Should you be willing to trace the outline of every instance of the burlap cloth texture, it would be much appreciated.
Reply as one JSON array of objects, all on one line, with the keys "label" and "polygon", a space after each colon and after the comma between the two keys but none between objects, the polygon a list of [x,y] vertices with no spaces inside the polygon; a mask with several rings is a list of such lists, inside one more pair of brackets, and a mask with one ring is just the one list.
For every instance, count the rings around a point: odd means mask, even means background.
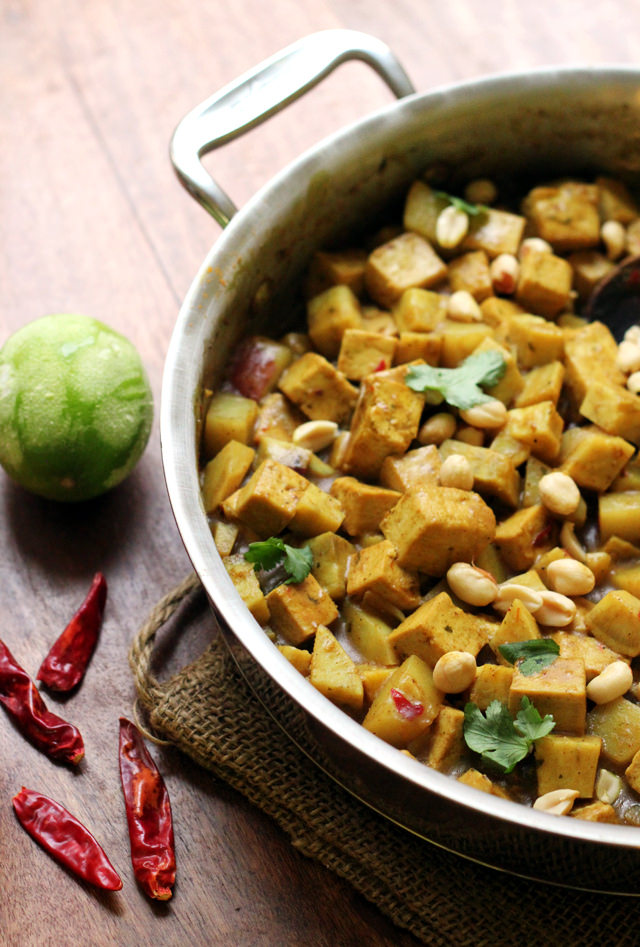
[{"label": "burlap cloth texture", "polygon": [[480,866],[419,839],[374,812],[335,783],[300,751],[263,709],[238,670],[220,634],[216,635],[203,655],[166,682],[158,682],[151,670],[156,632],[200,583],[191,575],[156,606],[134,640],[129,657],[140,701],[154,734],[170,742],[235,789],[275,820],[299,851],[316,860],[346,880],[393,921],[430,947],[503,947],[533,945],[571,947],[640,944],[640,904],[633,898],[607,896],[538,884]]}]

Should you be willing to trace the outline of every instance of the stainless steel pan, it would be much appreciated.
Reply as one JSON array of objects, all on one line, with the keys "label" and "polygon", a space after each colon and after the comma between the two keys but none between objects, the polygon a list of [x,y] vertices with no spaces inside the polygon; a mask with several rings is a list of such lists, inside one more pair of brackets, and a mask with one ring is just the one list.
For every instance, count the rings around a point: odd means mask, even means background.
[{"label": "stainless steel pan", "polygon": [[[317,692],[279,653],[249,613],[232,584],[215,549],[200,500],[197,463],[198,418],[203,386],[215,384],[223,373],[231,348],[247,327],[282,333],[300,275],[315,248],[327,245],[393,203],[419,173],[434,163],[447,165],[460,180],[483,176],[604,172],[640,184],[640,70],[615,67],[551,69],[486,78],[418,95],[386,46],[371,37],[349,31],[327,31],[301,41],[221,91],[184,118],[172,139],[172,159],[184,185],[226,229],[206,256],[182,306],[166,360],[161,409],[162,452],[168,491],[181,536],[237,663],[259,699],[310,757],[356,796],[408,830],[460,854],[509,872],[573,887],[636,895],[640,890],[634,874],[639,861],[640,829],[551,816],[471,789],[403,755],[362,728]],[[205,171],[199,157],[267,118],[348,58],[366,61],[384,77],[400,100],[321,142],[280,173],[239,211]]]}]

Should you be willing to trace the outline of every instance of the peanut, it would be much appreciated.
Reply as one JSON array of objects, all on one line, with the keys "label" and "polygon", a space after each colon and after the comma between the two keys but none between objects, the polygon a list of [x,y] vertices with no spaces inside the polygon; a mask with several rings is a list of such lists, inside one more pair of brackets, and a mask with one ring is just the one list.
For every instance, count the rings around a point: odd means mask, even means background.
[{"label": "peanut", "polygon": [[591,569],[585,564],[570,558],[563,558],[551,562],[547,568],[547,576],[550,585],[553,590],[567,596],[579,596],[586,595],[593,590],[595,583],[595,576]]},{"label": "peanut", "polygon": [[477,302],[470,292],[466,290],[458,290],[449,297],[447,308],[447,314],[452,320],[469,323],[482,320],[482,312]]},{"label": "peanut", "polygon": [[575,524],[571,522],[565,522],[561,528],[560,537],[561,546],[575,559],[585,563],[586,557],[586,552],[578,540],[575,535]]},{"label": "peanut", "polygon": [[448,249],[452,249],[458,246],[467,234],[469,225],[469,219],[467,214],[462,210],[450,204],[439,213],[436,223],[436,240],[441,247]]},{"label": "peanut", "polygon": [[439,445],[454,435],[456,428],[456,420],[453,415],[448,412],[438,412],[430,417],[423,423],[418,432],[417,438],[420,443],[424,445],[431,444]]},{"label": "peanut", "polygon": [[474,483],[474,475],[468,460],[463,455],[457,454],[452,454],[444,460],[441,466],[439,474],[439,478],[441,486],[454,487],[463,490],[472,490]]},{"label": "peanut", "polygon": [[575,801],[579,794],[578,790],[567,789],[563,788],[550,791],[537,798],[533,804],[533,808],[548,814],[559,815],[567,815],[571,810]]},{"label": "peanut", "polygon": [[551,512],[560,516],[569,516],[576,512],[579,506],[581,497],[580,491],[574,480],[568,475],[560,471],[555,471],[543,476],[539,481],[540,499],[544,506]]},{"label": "peanut", "polygon": [[433,670],[433,682],[437,689],[445,693],[460,693],[468,688],[475,679],[477,671],[476,659],[472,654],[462,651],[452,651],[446,653],[439,658]]},{"label": "peanut", "polygon": [[640,369],[640,344],[624,338],[618,347],[616,362],[619,369],[626,374],[630,374],[634,373]]},{"label": "peanut", "polygon": [[506,613],[516,599],[530,612],[535,615],[542,605],[542,598],[541,591],[519,583],[513,582],[506,582],[498,586],[498,593],[492,604],[494,608],[502,614]]},{"label": "peanut", "polygon": [[598,704],[606,704],[628,692],[633,682],[633,676],[630,666],[623,661],[619,660],[611,663],[599,674],[591,680],[587,686],[587,697]]},{"label": "peanut", "polygon": [[497,256],[490,264],[490,275],[494,292],[500,294],[509,295],[515,292],[520,270],[519,262],[516,257],[511,254],[504,253]]},{"label": "peanut", "polygon": [[640,394],[640,371],[636,371],[631,373],[627,379],[627,386],[628,390],[635,394]]},{"label": "peanut", "polygon": [[553,253],[553,249],[549,243],[541,238],[535,237],[530,237],[522,241],[519,250],[519,256],[522,260],[528,251],[533,251],[547,253]]},{"label": "peanut", "polygon": [[338,425],[334,422],[329,420],[311,420],[300,425],[293,431],[292,438],[293,442],[297,445],[305,448],[315,453],[329,446],[335,440],[338,429]]},{"label": "peanut", "polygon": [[626,232],[624,227],[619,221],[613,220],[607,220],[601,225],[600,234],[602,240],[605,245],[607,256],[610,260],[618,260],[624,251],[626,244]]},{"label": "peanut", "polygon": [[496,581],[489,573],[466,562],[457,562],[450,567],[447,573],[447,581],[453,593],[462,601],[473,606],[482,607],[487,605],[494,601],[498,593],[498,586]]},{"label": "peanut", "polygon": [[564,627],[572,622],[576,614],[576,605],[574,601],[566,596],[554,591],[545,590],[540,592],[542,599],[542,604],[536,613],[536,619],[540,624],[553,627]]},{"label": "peanut", "polygon": [[596,781],[595,790],[595,794],[598,800],[605,803],[613,804],[617,798],[622,788],[622,779],[616,774],[603,768],[600,771]]},{"label": "peanut", "polygon": [[503,402],[497,399],[491,399],[491,400],[477,404],[467,409],[460,411],[460,416],[466,423],[478,428],[494,430],[503,427],[506,422],[507,416],[507,409]]}]

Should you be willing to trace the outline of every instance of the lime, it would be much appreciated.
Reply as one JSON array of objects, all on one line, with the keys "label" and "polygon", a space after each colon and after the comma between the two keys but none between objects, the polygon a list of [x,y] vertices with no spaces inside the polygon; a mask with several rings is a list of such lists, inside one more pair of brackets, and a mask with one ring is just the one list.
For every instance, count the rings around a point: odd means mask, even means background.
[{"label": "lime", "polygon": [[53,500],[78,501],[96,496],[115,486],[129,474],[143,453],[149,437],[153,415],[153,399],[145,369],[135,348],[126,338],[101,322],[83,315],[57,314],[38,318],[14,333],[0,351],[0,462],[10,477],[29,491]]}]

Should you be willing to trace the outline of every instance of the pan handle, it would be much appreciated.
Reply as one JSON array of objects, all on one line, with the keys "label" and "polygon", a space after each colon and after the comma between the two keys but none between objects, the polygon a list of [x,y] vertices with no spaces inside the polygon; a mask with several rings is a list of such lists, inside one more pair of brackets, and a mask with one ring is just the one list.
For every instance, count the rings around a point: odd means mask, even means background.
[{"label": "pan handle", "polygon": [[403,97],[415,91],[406,73],[386,44],[364,32],[336,29],[314,33],[289,46],[220,90],[186,115],[178,125],[171,139],[170,156],[176,172],[183,185],[216,220],[224,228],[238,210],[228,196],[210,176],[200,161],[203,155],[229,142],[262,122],[311,89],[341,63],[355,59],[367,63],[382,77],[397,97]]}]

